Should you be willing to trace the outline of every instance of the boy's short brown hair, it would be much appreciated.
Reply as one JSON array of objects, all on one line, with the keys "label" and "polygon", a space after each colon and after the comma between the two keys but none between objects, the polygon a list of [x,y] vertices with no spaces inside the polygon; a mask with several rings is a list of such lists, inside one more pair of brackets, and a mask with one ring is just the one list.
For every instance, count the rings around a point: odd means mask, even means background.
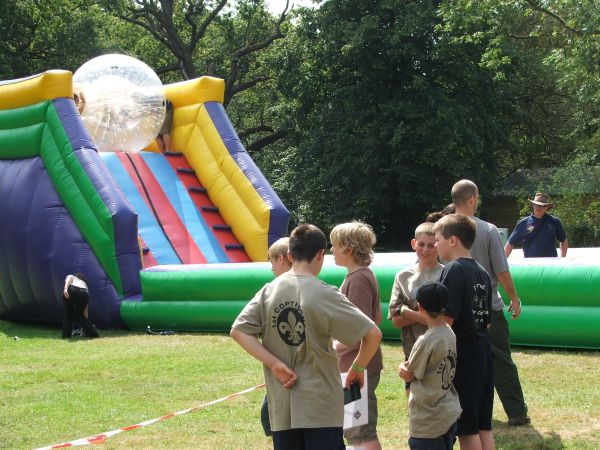
[{"label": "boy's short brown hair", "polygon": [[276,259],[280,256],[287,257],[289,246],[289,237],[283,237],[274,242],[268,249],[268,260]]},{"label": "boy's short brown hair", "polygon": [[453,236],[457,237],[466,249],[470,249],[476,237],[476,222],[470,217],[458,214],[449,214],[434,224],[434,233],[440,233],[446,240]]},{"label": "boy's short brown hair", "polygon": [[356,262],[362,265],[368,265],[372,262],[373,256],[373,247],[376,242],[376,236],[371,226],[365,223],[359,221],[355,221],[337,225],[331,230],[330,239],[332,243],[346,249],[352,249],[352,254]]},{"label": "boy's short brown hair", "polygon": [[317,227],[311,224],[301,224],[292,231],[289,241],[289,251],[294,262],[311,262],[315,257],[319,251],[327,249],[327,239],[324,233]]},{"label": "boy's short brown hair", "polygon": [[434,236],[434,223],[430,222],[424,222],[417,226],[415,230],[414,237],[416,239],[423,235]]}]

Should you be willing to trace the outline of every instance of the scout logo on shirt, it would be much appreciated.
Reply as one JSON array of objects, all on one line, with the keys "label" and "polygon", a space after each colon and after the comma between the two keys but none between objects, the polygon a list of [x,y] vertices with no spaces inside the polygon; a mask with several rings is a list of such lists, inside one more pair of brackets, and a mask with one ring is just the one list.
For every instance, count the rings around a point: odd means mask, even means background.
[{"label": "scout logo on shirt", "polygon": [[476,325],[480,328],[486,328],[489,322],[488,317],[489,312],[486,306],[486,294],[487,292],[485,284],[474,284],[474,295],[472,308],[473,315]]},{"label": "scout logo on shirt", "polygon": [[296,302],[290,302],[286,301],[276,307],[272,320],[273,325],[276,326],[278,332],[282,340],[288,345],[297,346],[301,345],[305,340],[305,325],[303,313]]},{"label": "scout logo on shirt", "polygon": [[446,357],[442,361],[438,367],[437,372],[439,374],[441,374],[442,382],[442,389],[446,390],[449,389],[452,384],[456,369],[456,365],[457,355],[453,350],[449,349]]},{"label": "scout logo on shirt", "polygon": [[534,225],[528,225],[527,228],[526,227],[528,233],[531,233],[535,229]]}]

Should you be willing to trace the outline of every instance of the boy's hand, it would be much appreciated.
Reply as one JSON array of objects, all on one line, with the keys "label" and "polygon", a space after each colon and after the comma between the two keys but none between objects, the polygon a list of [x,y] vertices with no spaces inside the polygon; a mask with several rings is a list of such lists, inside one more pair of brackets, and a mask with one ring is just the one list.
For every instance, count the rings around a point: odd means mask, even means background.
[{"label": "boy's hand", "polygon": [[408,361],[405,362],[399,365],[399,375],[403,380],[407,382],[411,382],[413,380],[414,376],[412,371],[408,369]]},{"label": "boy's hand", "polygon": [[351,383],[358,382],[361,389],[363,388],[364,384],[364,371],[362,372],[358,372],[356,371],[352,368],[351,367],[347,373],[347,374],[345,382],[344,387],[350,387]]},{"label": "boy's hand", "polygon": [[272,372],[277,378],[284,388],[291,389],[295,384],[297,380],[297,376],[295,372],[291,369],[284,363],[278,360],[271,369]]}]

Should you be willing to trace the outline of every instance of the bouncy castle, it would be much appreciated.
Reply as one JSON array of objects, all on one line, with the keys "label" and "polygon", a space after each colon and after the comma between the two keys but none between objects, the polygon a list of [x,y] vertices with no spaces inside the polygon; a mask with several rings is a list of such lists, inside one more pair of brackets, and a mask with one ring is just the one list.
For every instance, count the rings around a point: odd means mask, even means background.
[{"label": "bouncy castle", "polygon": [[80,272],[86,275],[90,292],[90,317],[100,327],[120,327],[124,326],[121,310],[123,303],[142,301],[140,273],[142,262],[147,266],[265,261],[269,244],[287,234],[289,213],[241,144],[222,106],[224,81],[207,77],[165,87],[165,94],[174,104],[173,143],[180,151],[167,154],[148,152],[126,153],[98,152],[73,102],[72,73],[64,71],[50,71],[30,78],[5,82],[0,85],[0,201],[3,212],[0,222],[0,319],[60,322],[62,315],[62,287],[66,274]]}]

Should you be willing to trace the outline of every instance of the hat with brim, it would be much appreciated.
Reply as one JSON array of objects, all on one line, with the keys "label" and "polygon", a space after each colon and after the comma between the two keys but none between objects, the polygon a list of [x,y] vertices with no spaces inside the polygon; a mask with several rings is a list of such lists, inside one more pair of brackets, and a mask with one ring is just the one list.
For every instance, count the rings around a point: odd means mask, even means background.
[{"label": "hat with brim", "polygon": [[535,205],[542,206],[546,206],[548,211],[554,207],[554,204],[550,202],[549,196],[546,194],[540,193],[536,193],[534,198],[533,200],[529,199],[527,200],[531,203]]}]

